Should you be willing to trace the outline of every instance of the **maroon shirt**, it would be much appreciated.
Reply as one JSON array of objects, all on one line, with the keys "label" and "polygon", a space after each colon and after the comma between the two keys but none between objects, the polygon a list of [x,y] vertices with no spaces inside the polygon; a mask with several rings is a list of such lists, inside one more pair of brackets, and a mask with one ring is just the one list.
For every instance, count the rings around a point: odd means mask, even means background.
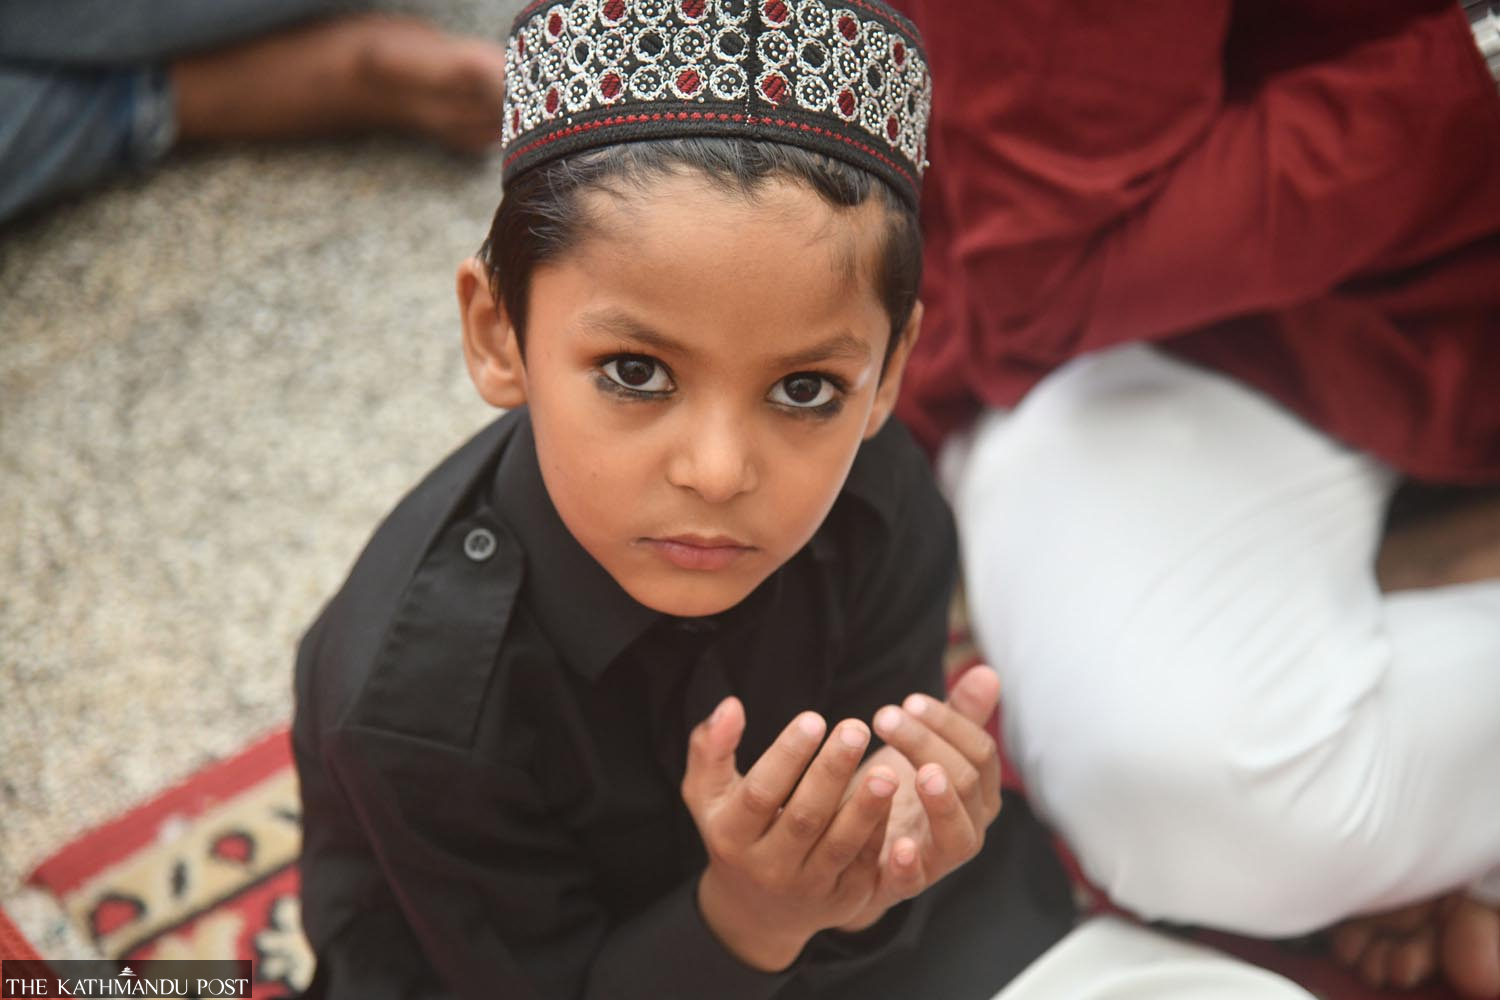
[{"label": "maroon shirt", "polygon": [[910,363],[900,412],[930,449],[985,405],[1012,406],[1048,371],[1083,352],[1147,340],[1259,388],[1328,433],[1416,477],[1453,482],[1500,482],[1500,100],[1461,11],[1453,2],[1350,0],[1145,0],[1139,3],[905,1],[927,40],[936,89],[924,217],[929,243],[924,334]]}]

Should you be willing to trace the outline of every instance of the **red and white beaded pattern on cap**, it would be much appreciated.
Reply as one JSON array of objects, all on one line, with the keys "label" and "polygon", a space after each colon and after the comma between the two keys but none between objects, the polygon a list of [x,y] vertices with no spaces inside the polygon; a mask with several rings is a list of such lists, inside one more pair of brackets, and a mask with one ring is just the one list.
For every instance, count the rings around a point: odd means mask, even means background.
[{"label": "red and white beaded pattern on cap", "polygon": [[[519,17],[508,45],[506,113],[502,140],[509,160],[579,119],[598,125],[601,112],[649,109],[675,121],[712,108],[722,120],[729,105],[740,119],[771,125],[779,116],[796,115],[801,130],[841,136],[849,146],[865,148],[916,186],[925,165],[926,128],[931,106],[931,85],[926,62],[907,26],[882,6],[860,0],[573,0],[535,4]],[[827,120],[826,129],[808,128],[808,115]]]}]

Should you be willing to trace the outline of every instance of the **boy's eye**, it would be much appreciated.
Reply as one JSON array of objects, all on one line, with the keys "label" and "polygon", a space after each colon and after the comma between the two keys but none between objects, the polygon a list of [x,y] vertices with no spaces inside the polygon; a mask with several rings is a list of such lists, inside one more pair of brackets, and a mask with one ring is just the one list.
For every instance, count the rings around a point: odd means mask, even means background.
[{"label": "boy's eye", "polygon": [[663,366],[648,357],[631,355],[625,355],[608,360],[600,367],[604,374],[613,382],[623,387],[637,392],[650,393],[663,393],[671,390],[672,384]]},{"label": "boy's eye", "polygon": [[769,397],[773,403],[798,408],[815,408],[834,401],[836,397],[836,388],[827,377],[809,373],[799,373],[787,377],[778,382],[772,389]]}]

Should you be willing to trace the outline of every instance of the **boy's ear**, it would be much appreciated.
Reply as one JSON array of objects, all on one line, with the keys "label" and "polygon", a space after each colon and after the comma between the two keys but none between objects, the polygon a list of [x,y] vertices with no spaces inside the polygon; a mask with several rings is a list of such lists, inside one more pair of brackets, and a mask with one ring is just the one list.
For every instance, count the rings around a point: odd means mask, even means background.
[{"label": "boy's ear", "polygon": [[501,301],[492,292],[486,267],[478,258],[470,258],[459,265],[456,284],[461,317],[463,350],[470,376],[480,396],[494,407],[510,409],[526,402],[525,368],[518,337]]},{"label": "boy's ear", "polygon": [[879,432],[894,408],[899,394],[902,377],[912,349],[919,335],[924,308],[919,300],[914,306],[910,318],[903,329],[886,365],[885,373],[877,389],[863,437],[869,439]]}]

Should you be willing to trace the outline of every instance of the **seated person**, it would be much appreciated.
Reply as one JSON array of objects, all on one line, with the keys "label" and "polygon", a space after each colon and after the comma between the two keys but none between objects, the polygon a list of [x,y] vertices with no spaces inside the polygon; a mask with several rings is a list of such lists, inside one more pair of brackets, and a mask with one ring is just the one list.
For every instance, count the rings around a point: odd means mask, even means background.
[{"label": "seated person", "polygon": [[366,129],[414,131],[463,152],[481,152],[498,141],[504,72],[504,48],[485,40],[450,36],[419,19],[378,13],[355,13],[336,0],[47,0],[0,0],[0,193],[0,223],[125,170],[150,166],[179,143],[326,135]]},{"label": "seated person", "polygon": [[1003,30],[977,31],[967,7],[937,0],[911,2],[937,66],[931,173],[924,205],[929,243],[926,331],[908,366],[903,415],[942,456],[952,485],[974,632],[1005,683],[1005,736],[1032,800],[1072,846],[1090,879],[1139,916],[1280,939],[1341,926],[1334,952],[1372,984],[1404,987],[1439,976],[1467,997],[1500,998],[1500,560],[1500,518],[1465,512],[1420,566],[1378,557],[1391,500],[1416,484],[1471,489],[1500,481],[1500,100],[1465,14],[1450,0],[1176,2],[1091,8],[1012,0]]}]

